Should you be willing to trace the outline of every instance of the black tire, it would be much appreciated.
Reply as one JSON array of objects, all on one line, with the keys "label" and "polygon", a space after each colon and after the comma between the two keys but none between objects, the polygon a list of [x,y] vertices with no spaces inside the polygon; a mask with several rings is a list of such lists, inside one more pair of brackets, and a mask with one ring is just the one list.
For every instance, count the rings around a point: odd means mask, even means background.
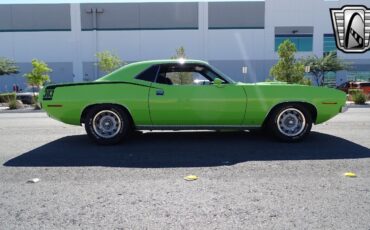
[{"label": "black tire", "polygon": [[[98,144],[105,145],[110,145],[119,143],[131,133],[133,125],[130,118],[129,114],[121,108],[117,106],[113,105],[96,105],[89,109],[87,112],[85,120],[85,129],[88,135],[92,140]],[[104,132],[109,128],[113,130],[110,132]],[[110,122],[110,125],[103,125],[102,123],[106,124]],[[106,123],[103,122],[106,121]]]},{"label": "black tire", "polygon": [[[273,110],[269,117],[265,131],[267,131],[275,137],[280,140],[286,142],[296,142],[301,140],[305,138],[309,134],[312,127],[312,116],[307,108],[302,105],[298,104],[286,104],[279,107]],[[299,121],[295,127],[295,121]],[[293,121],[293,125],[289,123]],[[291,125],[291,127],[288,126]]]}]

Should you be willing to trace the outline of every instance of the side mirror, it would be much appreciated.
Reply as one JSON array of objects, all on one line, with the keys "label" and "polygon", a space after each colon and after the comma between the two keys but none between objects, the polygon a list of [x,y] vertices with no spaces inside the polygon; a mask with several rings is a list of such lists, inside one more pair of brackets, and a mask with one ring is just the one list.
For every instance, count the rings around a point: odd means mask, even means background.
[{"label": "side mirror", "polygon": [[223,82],[224,81],[218,78],[216,78],[213,80],[213,84],[218,87],[221,87]]}]

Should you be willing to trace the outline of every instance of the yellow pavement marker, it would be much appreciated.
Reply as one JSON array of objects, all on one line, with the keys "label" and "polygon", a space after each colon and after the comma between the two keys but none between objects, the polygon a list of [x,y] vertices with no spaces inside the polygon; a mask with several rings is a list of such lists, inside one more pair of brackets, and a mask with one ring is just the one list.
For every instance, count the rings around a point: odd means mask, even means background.
[{"label": "yellow pavement marker", "polygon": [[350,177],[357,177],[357,175],[353,172],[347,172],[343,174],[345,175],[343,176]]},{"label": "yellow pavement marker", "polygon": [[185,176],[184,179],[184,180],[189,181],[193,181],[198,179],[198,176],[194,175],[187,175],[189,176]]}]

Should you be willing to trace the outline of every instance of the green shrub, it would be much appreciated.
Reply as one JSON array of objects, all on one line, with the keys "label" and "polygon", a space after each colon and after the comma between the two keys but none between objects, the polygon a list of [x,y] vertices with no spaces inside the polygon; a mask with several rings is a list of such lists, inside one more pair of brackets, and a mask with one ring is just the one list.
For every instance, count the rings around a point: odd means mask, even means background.
[{"label": "green shrub", "polygon": [[0,103],[10,103],[8,102],[12,101],[16,100],[16,94],[14,93],[2,93],[4,94],[0,94]]},{"label": "green shrub", "polygon": [[358,93],[354,95],[353,99],[355,104],[365,104],[366,100],[366,96],[362,93]]},{"label": "green shrub", "polygon": [[16,100],[11,100],[13,101],[10,101],[8,105],[10,110],[12,110],[16,109],[16,103],[17,105]]},{"label": "green shrub", "polygon": [[311,80],[307,78],[304,77],[300,82],[297,83],[299,84],[311,86],[312,84]]},{"label": "green shrub", "polygon": [[353,100],[355,104],[365,104],[366,100],[366,96],[363,92],[362,90],[356,89],[350,89],[349,92],[350,96],[351,94],[352,100]]},{"label": "green shrub", "polygon": [[362,92],[362,90],[360,89],[349,89],[348,92],[348,94],[352,95],[358,93],[358,92]]},{"label": "green shrub", "polygon": [[8,104],[10,110],[18,109],[23,108],[23,103],[21,101],[17,100],[11,100]]}]

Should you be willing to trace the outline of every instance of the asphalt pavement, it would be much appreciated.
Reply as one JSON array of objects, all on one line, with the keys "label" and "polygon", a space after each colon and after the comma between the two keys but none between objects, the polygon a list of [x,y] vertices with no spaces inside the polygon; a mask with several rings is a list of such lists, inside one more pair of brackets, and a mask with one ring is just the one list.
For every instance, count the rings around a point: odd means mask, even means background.
[{"label": "asphalt pavement", "polygon": [[[82,127],[66,125],[48,118],[45,113],[0,113],[0,229],[370,229],[370,107],[351,108],[346,112],[323,124],[314,126],[311,135],[303,142],[291,144],[278,142],[257,132],[153,132],[137,133],[125,142],[115,146],[97,146],[88,139]],[[198,180],[186,181],[182,178],[190,174],[198,175]],[[357,174],[357,178],[349,178],[342,175],[350,170]],[[40,178],[38,183],[26,183],[31,178]]]}]

